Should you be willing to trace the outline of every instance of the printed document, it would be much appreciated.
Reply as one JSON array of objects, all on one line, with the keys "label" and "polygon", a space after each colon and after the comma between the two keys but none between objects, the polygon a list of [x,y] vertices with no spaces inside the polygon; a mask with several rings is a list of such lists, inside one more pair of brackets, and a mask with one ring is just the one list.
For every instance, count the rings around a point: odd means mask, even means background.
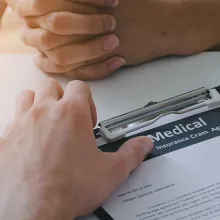
[{"label": "printed document", "polygon": [[[133,171],[126,183],[122,185],[102,207],[105,212],[115,220],[215,220],[220,219],[220,108],[199,113],[167,123],[169,121],[164,119],[162,125],[147,131],[143,131],[140,135],[145,135],[151,138],[154,143],[154,148],[151,154],[142,164],[137,170]],[[113,151],[122,144],[122,140],[116,143],[104,144],[99,148],[104,151]]]}]

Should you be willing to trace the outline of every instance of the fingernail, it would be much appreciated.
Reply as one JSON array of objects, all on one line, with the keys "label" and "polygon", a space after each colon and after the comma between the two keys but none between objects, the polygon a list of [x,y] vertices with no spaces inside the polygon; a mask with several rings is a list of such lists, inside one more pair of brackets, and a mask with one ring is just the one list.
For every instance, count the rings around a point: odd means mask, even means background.
[{"label": "fingernail", "polygon": [[104,44],[103,47],[105,51],[111,51],[115,49],[119,46],[119,40],[116,36],[112,35],[113,36],[109,36],[104,40]]},{"label": "fingernail", "polygon": [[152,149],[154,145],[152,140],[146,137],[143,139],[142,145],[144,149],[145,153],[146,157]]},{"label": "fingernail", "polygon": [[105,18],[105,25],[104,23],[105,27],[105,30],[108,31],[113,31],[114,30],[116,26],[116,22],[114,18],[109,16],[108,16],[106,17]]},{"label": "fingernail", "polygon": [[106,4],[111,7],[114,7],[118,5],[119,1],[120,0],[106,0]]},{"label": "fingernail", "polygon": [[118,69],[124,65],[125,65],[126,62],[125,59],[121,58],[117,58],[119,59],[114,60],[110,67],[111,70],[114,71]]}]

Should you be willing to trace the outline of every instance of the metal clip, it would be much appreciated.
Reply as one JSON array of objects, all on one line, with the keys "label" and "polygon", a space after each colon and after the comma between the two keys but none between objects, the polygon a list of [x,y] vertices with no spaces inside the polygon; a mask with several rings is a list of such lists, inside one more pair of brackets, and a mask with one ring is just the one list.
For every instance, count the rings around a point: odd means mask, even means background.
[{"label": "metal clip", "polygon": [[99,124],[99,132],[102,136],[107,142],[113,142],[124,138],[126,134],[137,130],[144,127],[151,125],[162,117],[171,114],[182,114],[202,107],[207,106],[208,108],[212,108],[220,106],[220,94],[214,89],[208,90],[203,87],[181,95],[159,102],[152,102],[144,107],[127,113],[114,118],[103,121]]}]

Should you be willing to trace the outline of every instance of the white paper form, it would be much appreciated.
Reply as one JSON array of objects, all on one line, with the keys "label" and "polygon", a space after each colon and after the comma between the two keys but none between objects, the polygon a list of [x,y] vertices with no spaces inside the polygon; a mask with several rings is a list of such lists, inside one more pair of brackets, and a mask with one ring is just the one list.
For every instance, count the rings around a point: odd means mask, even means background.
[{"label": "white paper form", "polygon": [[[206,111],[208,109],[203,108],[186,115],[178,116],[171,115],[164,118],[158,122],[157,126],[150,130],[144,132],[140,135],[146,135],[153,139],[155,145],[151,155],[138,169],[131,174],[127,182],[118,189],[112,196],[102,207],[114,220],[198,220],[215,220],[220,219],[220,155],[220,108],[212,110]],[[100,149],[108,150],[115,147],[115,142],[109,145],[103,145]],[[170,121],[169,124],[164,122]]]}]

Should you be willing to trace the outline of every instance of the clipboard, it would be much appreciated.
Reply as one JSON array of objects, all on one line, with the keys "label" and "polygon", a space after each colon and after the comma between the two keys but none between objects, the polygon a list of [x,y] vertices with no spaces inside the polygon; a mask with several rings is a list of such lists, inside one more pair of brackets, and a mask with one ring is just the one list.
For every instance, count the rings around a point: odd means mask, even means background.
[{"label": "clipboard", "polygon": [[[207,125],[206,124],[202,117],[209,119],[212,116],[213,126],[220,124],[220,86],[211,89],[207,89],[203,87],[171,98],[160,102],[155,102],[153,101],[149,103],[142,108],[132,111],[116,117],[100,122],[97,129],[93,130],[100,150],[104,152],[116,152],[120,147],[124,143],[131,138],[139,136],[148,136],[156,140],[158,137],[149,135],[158,131],[158,129],[165,130],[167,126],[175,125],[177,130],[184,136],[184,132],[187,133],[189,128],[189,132],[193,130],[193,128],[188,122],[192,121],[192,118],[196,116],[198,119],[195,123],[200,124],[200,127]],[[185,148],[188,144],[184,143],[177,143],[178,146],[175,150],[174,147],[164,149],[154,148],[150,154],[145,159],[145,161],[164,155],[177,150]],[[120,219],[114,219],[102,206],[94,212],[102,220],[122,220]],[[195,138],[194,142],[197,143],[212,138],[217,135],[220,136],[220,126],[217,134],[215,133],[206,135],[204,140],[204,136]],[[155,124],[161,119],[169,115],[173,115],[174,120],[170,121],[168,120],[158,127],[159,126],[152,126]],[[219,116],[219,120],[213,119],[213,114]],[[177,123],[184,120],[186,125]],[[172,133],[167,134],[168,136]]]}]

